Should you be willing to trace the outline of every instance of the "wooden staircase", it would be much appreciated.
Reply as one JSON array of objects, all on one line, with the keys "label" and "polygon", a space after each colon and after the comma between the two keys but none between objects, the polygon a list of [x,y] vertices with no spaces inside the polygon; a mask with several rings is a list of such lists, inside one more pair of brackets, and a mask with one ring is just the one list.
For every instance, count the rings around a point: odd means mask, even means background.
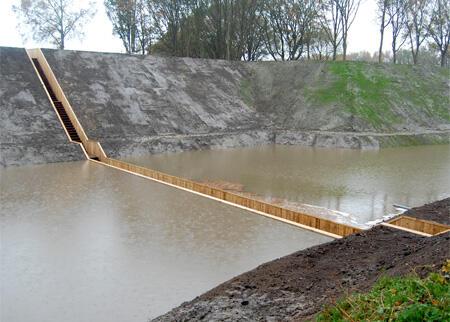
[{"label": "wooden staircase", "polygon": [[66,130],[70,137],[73,142],[81,143],[82,142],[65,109],[61,101],[58,100],[39,62],[37,58],[32,58],[33,63],[35,66],[49,95],[56,110]]}]

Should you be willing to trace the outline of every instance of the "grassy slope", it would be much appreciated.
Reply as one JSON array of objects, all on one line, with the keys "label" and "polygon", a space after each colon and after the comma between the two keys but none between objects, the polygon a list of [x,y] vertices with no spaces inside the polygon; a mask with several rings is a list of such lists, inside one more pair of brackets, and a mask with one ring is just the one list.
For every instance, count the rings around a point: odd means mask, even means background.
[{"label": "grassy slope", "polygon": [[447,92],[442,93],[440,90],[444,84],[442,77],[443,73],[438,73],[403,65],[386,66],[356,62],[330,62],[327,67],[334,77],[327,87],[312,91],[309,95],[317,105],[322,106],[329,104],[342,104],[345,111],[360,117],[368,124],[377,129],[390,128],[403,122],[397,110],[401,108],[407,109],[409,113],[420,114],[430,117],[436,117],[450,122],[448,106],[450,102]]},{"label": "grassy slope", "polygon": [[450,291],[449,280],[450,260],[445,264],[439,273],[432,273],[426,278],[422,278],[415,274],[410,276],[398,277],[384,277],[375,285],[369,293],[365,294],[360,294],[348,295],[338,303],[333,299],[335,306],[332,308],[325,307],[324,311],[317,315],[317,321],[346,321],[351,320],[358,321],[362,320],[373,321],[446,321],[450,320]]},{"label": "grassy slope", "polygon": [[435,129],[444,127],[450,123],[449,107],[450,103],[449,92],[449,69],[427,68],[414,66],[355,62],[329,62],[325,63],[307,62],[292,62],[290,63],[260,63],[254,69],[252,77],[243,81],[241,95],[247,103],[251,103],[261,112],[274,116],[279,126],[293,128],[384,132],[403,131],[419,131],[425,129]]}]

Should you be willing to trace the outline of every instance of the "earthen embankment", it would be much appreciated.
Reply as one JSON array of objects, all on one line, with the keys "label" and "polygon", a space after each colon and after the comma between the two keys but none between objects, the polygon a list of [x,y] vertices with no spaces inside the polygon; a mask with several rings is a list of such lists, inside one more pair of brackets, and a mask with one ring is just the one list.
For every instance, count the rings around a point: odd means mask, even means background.
[{"label": "earthen embankment", "polygon": [[[154,153],[275,144],[367,149],[397,146],[448,143],[450,126],[447,72],[441,69],[344,62],[260,62],[256,63],[169,57],[144,56],[44,49],[43,52],[79,120],[90,139],[100,141],[106,153],[115,159]],[[1,124],[2,131],[0,137],[2,165],[41,163],[82,159],[84,154],[78,152],[79,147],[64,144],[64,133],[31,65],[23,49],[2,47],[1,52],[0,86]]]},{"label": "earthen embankment", "polygon": [[[336,70],[335,63],[299,62],[274,63],[270,62],[255,63],[170,57],[140,56],[69,51],[43,50],[45,55],[89,136],[101,142],[107,154],[118,158],[153,153],[272,144],[288,144],[312,146],[372,149],[394,146],[446,143],[450,127],[446,96],[441,93],[449,90],[445,75],[438,69],[430,70],[407,68],[407,72],[388,65],[350,63],[348,70]],[[419,86],[425,86],[427,91],[421,97],[424,101],[410,94]],[[337,90],[345,96],[328,99],[327,94]],[[345,87],[345,92],[335,88],[339,85]]]}]

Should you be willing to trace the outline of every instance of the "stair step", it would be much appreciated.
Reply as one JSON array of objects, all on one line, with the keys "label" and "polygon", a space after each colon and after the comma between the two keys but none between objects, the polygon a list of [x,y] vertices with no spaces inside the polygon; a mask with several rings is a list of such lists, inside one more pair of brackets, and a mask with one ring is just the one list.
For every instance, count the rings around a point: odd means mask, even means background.
[{"label": "stair step", "polygon": [[66,130],[70,137],[72,141],[81,143],[81,140],[77,132],[63,106],[62,102],[58,100],[47,78],[44,73],[42,68],[39,63],[38,59],[32,57],[32,60],[37,70],[46,89],[48,94],[50,97],[56,110],[60,117]]}]

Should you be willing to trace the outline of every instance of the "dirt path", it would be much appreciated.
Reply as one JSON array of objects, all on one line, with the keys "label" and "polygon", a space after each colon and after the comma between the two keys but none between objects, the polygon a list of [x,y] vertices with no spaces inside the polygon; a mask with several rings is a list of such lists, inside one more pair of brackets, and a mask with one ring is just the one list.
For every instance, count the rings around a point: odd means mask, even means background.
[{"label": "dirt path", "polygon": [[[382,226],[376,226],[370,230],[301,251],[262,265],[251,271],[234,278],[189,302],[183,304],[154,321],[164,321],[210,320],[219,321],[257,321],[304,320],[322,309],[323,305],[331,302],[330,295],[337,299],[341,297],[345,291],[367,291],[381,275],[402,275],[410,273],[414,267],[419,274],[425,274],[430,270],[437,269],[450,255],[450,233],[429,237],[421,237],[404,231]],[[405,215],[448,224],[450,209],[450,198],[410,210]]]}]

